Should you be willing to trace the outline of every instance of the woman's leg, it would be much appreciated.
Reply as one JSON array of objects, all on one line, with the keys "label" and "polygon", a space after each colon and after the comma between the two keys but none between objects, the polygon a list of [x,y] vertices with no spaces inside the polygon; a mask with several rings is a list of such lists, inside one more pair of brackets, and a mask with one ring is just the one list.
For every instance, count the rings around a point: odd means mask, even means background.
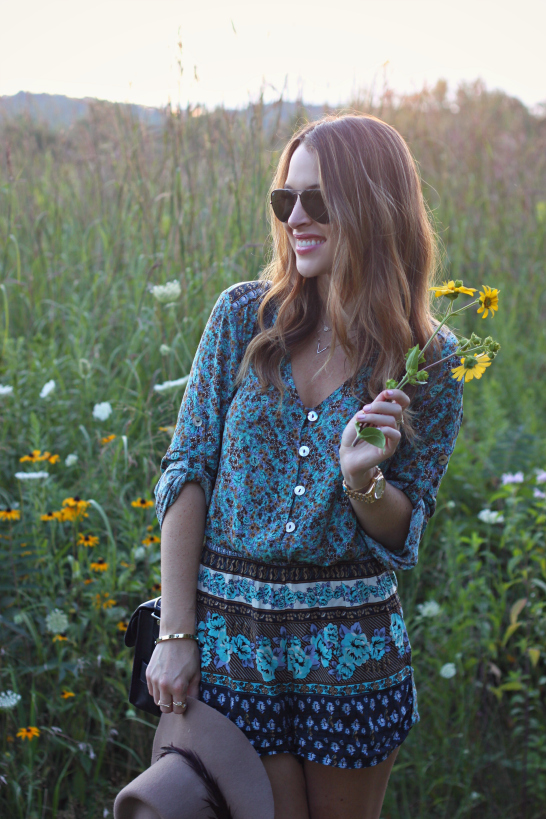
[{"label": "woman's leg", "polygon": [[380,819],[381,810],[390,774],[399,749],[398,748],[383,762],[370,768],[348,770],[305,761],[304,770],[310,819]]},{"label": "woman's leg", "polygon": [[275,819],[309,819],[304,771],[302,766],[292,754],[286,753],[263,755],[261,759],[269,777],[273,792],[275,808]]}]

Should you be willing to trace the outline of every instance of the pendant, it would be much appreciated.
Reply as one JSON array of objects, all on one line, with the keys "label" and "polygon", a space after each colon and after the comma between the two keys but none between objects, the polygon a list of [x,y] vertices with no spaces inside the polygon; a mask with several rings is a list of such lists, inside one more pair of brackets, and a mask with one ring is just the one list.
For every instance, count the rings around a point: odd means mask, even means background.
[{"label": "pendant", "polygon": [[326,347],[325,347],[322,349],[320,349],[320,338],[317,343],[317,349],[316,353],[319,354],[329,349],[330,345],[329,343]]}]

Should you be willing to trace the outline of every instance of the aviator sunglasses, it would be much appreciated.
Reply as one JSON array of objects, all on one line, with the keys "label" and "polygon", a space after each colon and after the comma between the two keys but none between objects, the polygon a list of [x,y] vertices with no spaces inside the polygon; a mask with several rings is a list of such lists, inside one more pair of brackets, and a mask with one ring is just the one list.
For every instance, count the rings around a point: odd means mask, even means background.
[{"label": "aviator sunglasses", "polygon": [[283,223],[287,222],[296,204],[299,195],[302,206],[310,218],[319,223],[324,224],[329,223],[329,215],[320,190],[318,189],[307,189],[302,191],[298,191],[283,188],[273,190],[271,194],[270,204],[276,217]]}]

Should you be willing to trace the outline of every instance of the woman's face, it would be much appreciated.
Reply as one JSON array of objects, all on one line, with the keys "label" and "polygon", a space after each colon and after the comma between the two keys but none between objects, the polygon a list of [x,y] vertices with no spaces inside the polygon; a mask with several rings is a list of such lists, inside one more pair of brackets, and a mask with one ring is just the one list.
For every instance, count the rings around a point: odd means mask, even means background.
[{"label": "woman's face", "polygon": [[[306,213],[299,197],[288,221],[283,224],[296,257],[296,266],[299,273],[306,278],[326,276],[331,273],[335,249],[331,224],[322,224],[315,221]],[[308,150],[304,145],[300,145],[293,154],[290,162],[288,175],[284,187],[300,191],[311,188],[320,188],[318,159],[315,152]]]}]

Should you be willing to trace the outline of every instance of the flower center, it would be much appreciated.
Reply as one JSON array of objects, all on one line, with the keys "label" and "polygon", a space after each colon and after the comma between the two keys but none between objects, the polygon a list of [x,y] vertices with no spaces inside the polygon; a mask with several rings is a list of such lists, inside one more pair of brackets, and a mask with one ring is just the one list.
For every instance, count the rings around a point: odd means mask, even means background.
[{"label": "flower center", "polygon": [[489,308],[490,307],[492,303],[492,299],[489,297],[485,297],[483,304],[485,308]]}]

